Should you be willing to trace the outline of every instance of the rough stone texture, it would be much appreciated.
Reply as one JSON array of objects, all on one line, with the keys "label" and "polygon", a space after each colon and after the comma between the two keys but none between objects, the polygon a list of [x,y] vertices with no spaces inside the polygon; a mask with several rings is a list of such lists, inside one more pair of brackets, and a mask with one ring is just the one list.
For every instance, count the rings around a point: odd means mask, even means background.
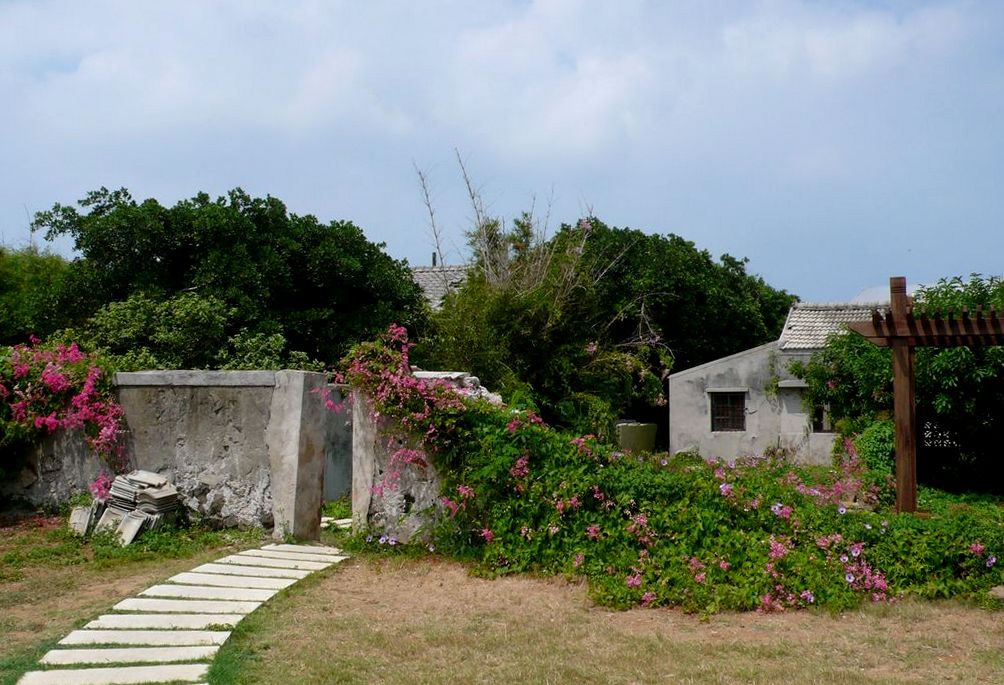
[{"label": "rough stone texture", "polygon": [[173,384],[167,372],[140,372],[143,379],[159,385],[137,385],[132,374],[116,374],[119,396],[130,430],[127,447],[136,468],[160,473],[176,486],[187,508],[224,525],[270,527],[273,521],[270,465],[264,437],[271,415],[272,386],[262,385],[257,373],[252,379],[257,384],[240,386],[231,381],[226,385]]},{"label": "rough stone texture", "polygon": [[322,498],[326,448],[329,435],[328,422],[331,415],[318,394],[326,385],[324,374],[295,371],[280,371],[275,373],[275,385],[271,399],[271,418],[265,436],[271,471],[275,537],[280,539],[289,534],[301,539],[318,540],[320,533],[320,509]]},{"label": "rough stone texture", "polygon": [[[349,492],[351,479],[351,424],[346,413],[329,412],[317,391],[326,383],[324,374],[298,371],[150,371],[116,374],[117,396],[124,410],[127,426],[126,448],[131,467],[158,473],[176,485],[184,507],[222,526],[273,527],[277,508],[282,511],[276,534],[290,533],[305,540],[319,537],[319,510],[325,491],[331,500]],[[0,484],[0,495],[17,497],[39,506],[57,507],[85,489],[102,472],[102,465],[90,452],[80,433],[60,431],[45,439],[30,456],[20,477]],[[339,401],[342,388],[332,386],[333,400]]]},{"label": "rough stone texture", "polygon": [[354,530],[372,529],[405,542],[427,533],[439,510],[440,482],[438,474],[432,465],[400,464],[393,465],[393,470],[401,475],[388,481],[387,476],[394,452],[405,447],[414,448],[421,443],[417,438],[410,444],[392,437],[387,420],[382,418],[374,420],[368,401],[360,392],[352,392],[353,478],[352,509]]},{"label": "rough stone texture", "polygon": [[51,508],[58,507],[85,489],[102,472],[102,464],[94,457],[79,431],[68,431],[60,429],[53,434],[45,437],[26,457],[25,465],[18,477],[5,482],[0,482],[0,495],[25,500],[35,505]]}]

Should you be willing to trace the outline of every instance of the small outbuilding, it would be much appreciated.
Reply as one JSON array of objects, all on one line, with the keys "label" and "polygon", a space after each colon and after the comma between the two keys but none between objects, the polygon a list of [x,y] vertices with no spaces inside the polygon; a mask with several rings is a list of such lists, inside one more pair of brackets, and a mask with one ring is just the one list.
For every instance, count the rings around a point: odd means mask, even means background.
[{"label": "small outbuilding", "polygon": [[669,450],[673,452],[696,450],[704,457],[730,460],[745,456],[759,456],[772,449],[782,449],[798,462],[823,464],[830,463],[834,436],[824,407],[807,407],[804,400],[805,382],[794,377],[788,369],[792,361],[807,361],[812,354],[824,346],[829,336],[846,331],[848,322],[870,320],[872,310],[885,306],[874,304],[815,304],[797,303],[791,308],[779,340],[673,374],[669,378]]}]

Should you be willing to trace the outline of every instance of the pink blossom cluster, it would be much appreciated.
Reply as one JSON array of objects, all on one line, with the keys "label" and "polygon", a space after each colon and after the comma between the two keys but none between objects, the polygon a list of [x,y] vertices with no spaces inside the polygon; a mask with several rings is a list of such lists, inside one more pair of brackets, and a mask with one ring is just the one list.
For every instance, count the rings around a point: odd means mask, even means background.
[{"label": "pink blossom cluster", "polygon": [[0,371],[0,398],[8,404],[11,420],[25,427],[50,433],[59,429],[82,430],[86,441],[93,451],[115,471],[124,468],[121,439],[124,414],[109,392],[98,386],[104,371],[94,363],[96,358],[84,354],[75,343],[69,345],[59,344],[51,348],[43,347],[37,338],[32,337],[30,345],[19,345],[12,348],[9,359],[10,377]]}]

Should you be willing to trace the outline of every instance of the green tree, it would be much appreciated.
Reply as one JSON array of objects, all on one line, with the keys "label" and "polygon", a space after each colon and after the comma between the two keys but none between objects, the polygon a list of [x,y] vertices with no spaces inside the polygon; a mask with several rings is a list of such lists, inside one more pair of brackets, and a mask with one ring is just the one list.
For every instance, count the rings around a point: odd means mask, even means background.
[{"label": "green tree", "polygon": [[[433,317],[431,333],[415,353],[420,363],[464,369],[477,374],[486,386],[499,390],[507,398],[529,398],[549,421],[585,432],[607,435],[612,419],[621,416],[660,422],[665,413],[664,378],[671,367],[680,368],[760,344],[778,336],[792,297],[745,273],[745,263],[726,256],[720,265],[682,238],[647,235],[636,230],[611,228],[593,217],[561,228],[551,239],[544,239],[535,228],[533,217],[526,213],[506,229],[498,220],[481,218],[469,237],[476,261],[465,284]],[[713,329],[706,335],[701,322]]]},{"label": "green tree", "polygon": [[[350,222],[336,220],[324,225],[314,217],[290,214],[278,198],[253,198],[238,188],[213,201],[205,192],[168,208],[151,198],[138,204],[125,189],[113,191],[103,188],[88,194],[76,207],[58,204],[34,217],[33,230],[44,231],[47,239],[69,234],[81,256],[70,263],[62,293],[76,315],[72,322],[79,329],[101,307],[139,297],[158,303],[175,303],[162,312],[179,327],[178,340],[160,342],[182,355],[164,362],[204,367],[220,348],[201,350],[183,340],[186,327],[201,316],[197,307],[210,306],[213,325],[222,317],[222,331],[210,326],[206,333],[227,340],[243,332],[255,339],[274,342],[279,334],[286,342],[285,356],[295,349],[310,358],[333,364],[357,340],[374,337],[392,321],[414,326],[422,321],[425,305],[405,263],[392,259]],[[122,306],[139,317],[143,299]],[[195,293],[199,299],[177,299],[184,293]],[[114,340],[97,340],[105,347],[114,347]]]},{"label": "green tree", "polygon": [[[958,347],[954,348],[918,348],[916,352],[916,400],[918,423],[937,433],[955,447],[938,451],[936,463],[920,454],[918,468],[920,480],[946,487],[975,487],[981,489],[1000,482],[999,476],[1004,474],[998,448],[1004,429],[1004,347]],[[793,371],[808,382],[807,401],[814,406],[827,406],[840,431],[847,436],[867,431],[874,423],[890,419],[893,409],[892,364],[890,350],[873,345],[858,335],[842,334],[831,337],[824,349],[814,354],[807,364],[794,366]],[[1004,281],[996,277],[985,278],[974,273],[967,281],[961,278],[943,279],[933,286],[919,289],[915,296],[915,312],[924,313],[956,311],[963,307],[1004,310]]]},{"label": "green tree", "polygon": [[68,266],[66,260],[55,254],[39,250],[32,246],[19,249],[10,249],[0,246],[0,346],[27,342],[30,335],[44,337],[66,324],[68,320],[61,296],[65,277]]}]

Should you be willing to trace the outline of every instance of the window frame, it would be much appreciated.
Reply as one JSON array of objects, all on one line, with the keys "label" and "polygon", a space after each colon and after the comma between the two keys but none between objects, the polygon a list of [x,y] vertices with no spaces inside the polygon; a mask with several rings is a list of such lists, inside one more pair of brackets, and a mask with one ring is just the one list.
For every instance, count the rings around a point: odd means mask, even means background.
[{"label": "window frame", "polygon": [[747,432],[746,422],[747,411],[746,406],[748,390],[743,388],[708,389],[709,404],[710,428],[712,433],[737,432]]}]

